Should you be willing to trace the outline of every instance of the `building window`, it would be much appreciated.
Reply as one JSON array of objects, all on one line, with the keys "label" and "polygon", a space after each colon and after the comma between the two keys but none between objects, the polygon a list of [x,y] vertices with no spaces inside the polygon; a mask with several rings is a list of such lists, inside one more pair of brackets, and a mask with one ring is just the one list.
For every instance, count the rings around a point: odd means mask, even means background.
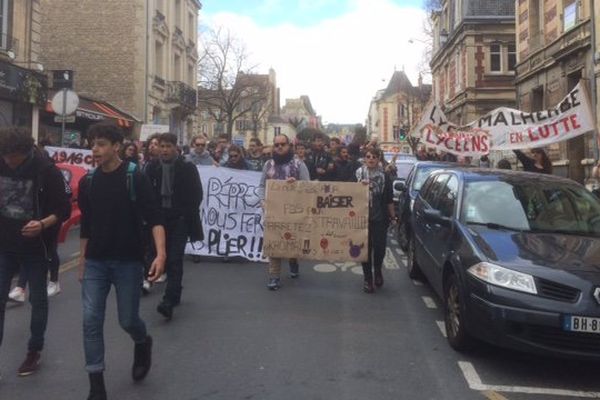
[{"label": "building window", "polygon": [[11,45],[8,39],[8,26],[9,22],[8,7],[9,0],[0,0],[0,48],[4,49],[9,50]]},{"label": "building window", "polygon": [[188,82],[191,87],[194,87],[195,85],[196,78],[195,75],[195,69],[194,64],[188,64]]},{"label": "building window", "polygon": [[173,76],[175,81],[182,81],[181,76],[181,57],[179,54],[175,54],[174,59],[174,67]]},{"label": "building window", "polygon": [[159,77],[160,78],[164,78],[164,73],[163,66],[164,56],[163,51],[164,47],[162,43],[158,41],[156,41],[155,46],[155,76]]},{"label": "building window", "polygon": [[501,72],[502,68],[501,57],[501,48],[500,44],[493,44],[491,45],[490,46],[490,71],[493,72]]},{"label": "building window", "polygon": [[188,13],[188,20],[189,38],[191,41],[196,42],[197,37],[197,33],[195,27],[195,16],[192,12]]},{"label": "building window", "polygon": [[275,128],[274,126],[274,135],[281,135],[281,127],[276,126]]},{"label": "building window", "polygon": [[566,31],[572,28],[577,22],[577,1],[573,0],[565,1],[565,4],[563,14],[563,30]]},{"label": "building window", "polygon": [[508,69],[509,71],[513,71],[515,70],[516,62],[516,47],[514,43],[510,43],[509,45],[508,43]]},{"label": "building window", "polygon": [[175,0],[175,9],[174,13],[175,13],[174,17],[175,25],[181,29],[182,28],[181,19],[182,15],[181,0]]}]

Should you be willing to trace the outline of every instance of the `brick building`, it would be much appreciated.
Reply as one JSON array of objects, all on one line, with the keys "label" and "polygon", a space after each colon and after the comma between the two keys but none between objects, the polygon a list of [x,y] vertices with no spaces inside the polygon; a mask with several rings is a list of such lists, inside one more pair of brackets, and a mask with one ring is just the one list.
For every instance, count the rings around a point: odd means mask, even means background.
[{"label": "brick building", "polygon": [[[517,0],[517,28],[516,33],[518,58],[516,82],[518,106],[525,111],[539,111],[556,105],[582,78],[589,89],[593,88],[592,80],[595,80],[592,42],[592,20],[593,0]],[[586,173],[597,154],[597,138],[594,132],[570,140],[552,145],[548,148],[554,167],[554,173],[582,182],[586,180]]]},{"label": "brick building", "polygon": [[170,130],[178,135],[183,143],[193,133],[195,121],[198,50],[197,52],[197,21],[201,3],[197,0],[102,0],[102,6],[95,0],[40,0],[42,7],[42,27],[41,44],[43,61],[47,68],[55,70],[66,69],[75,71],[75,91],[82,95],[108,102],[146,122],[170,125]]},{"label": "brick building", "polygon": [[46,104],[47,82],[45,75],[41,73],[45,67],[39,62],[40,46],[40,7],[39,0],[24,0],[20,1],[0,0],[0,126],[15,125],[32,127],[33,136],[37,139],[38,131],[39,109]]},{"label": "brick building", "polygon": [[515,107],[514,69],[516,64],[515,29],[515,0],[443,0],[441,9],[433,12],[434,39],[431,63],[434,101],[442,106],[450,121],[457,124],[466,124],[500,106]]}]

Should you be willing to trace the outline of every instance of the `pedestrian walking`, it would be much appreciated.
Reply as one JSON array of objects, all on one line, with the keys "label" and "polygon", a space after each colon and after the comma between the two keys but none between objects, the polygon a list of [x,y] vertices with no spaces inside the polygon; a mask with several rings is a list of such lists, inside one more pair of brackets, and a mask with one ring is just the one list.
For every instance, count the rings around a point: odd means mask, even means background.
[{"label": "pedestrian walking", "polygon": [[379,163],[381,153],[379,149],[370,148],[365,155],[364,165],[356,171],[356,179],[369,187],[369,217],[368,240],[368,261],[362,263],[364,279],[363,290],[367,293],[374,293],[374,283],[377,288],[383,286],[384,281],[382,271],[382,266],[387,244],[387,229],[390,223],[396,224],[397,219],[393,202],[393,195],[392,182]]},{"label": "pedestrian walking", "polygon": [[264,165],[264,160],[262,156],[262,142],[257,138],[251,138],[249,142],[247,154],[245,158],[249,170],[261,172]]},{"label": "pedestrian walking", "polygon": [[240,170],[248,170],[249,167],[243,155],[242,149],[236,145],[231,145],[228,151],[229,155],[229,159],[224,165],[224,167]]},{"label": "pedestrian walking", "polygon": [[[266,181],[271,179],[280,180],[284,180],[289,183],[293,183],[297,180],[310,180],[310,176],[307,168],[304,162],[294,157],[294,154],[288,136],[280,134],[274,137],[273,146],[273,158],[267,161],[263,169],[260,184],[260,194],[264,203],[265,193]],[[267,286],[268,290],[278,290],[281,286],[281,268],[282,258],[271,257],[269,264],[269,276]],[[299,278],[299,265],[297,259],[289,259],[290,273],[291,278]]]},{"label": "pedestrian walking", "polygon": [[0,345],[3,337],[5,310],[12,278],[21,268],[21,275],[29,284],[30,292],[29,299],[31,306],[30,336],[26,358],[17,371],[20,376],[30,375],[38,369],[40,362],[48,316],[47,277],[50,255],[49,249],[55,248],[55,243],[61,223],[70,217],[71,206],[65,188],[65,182],[61,173],[53,164],[50,159],[34,148],[34,142],[29,129],[21,127],[6,127],[0,129]]},{"label": "pedestrian walking", "polygon": [[311,153],[307,157],[306,164],[309,170],[311,180],[326,181],[330,179],[330,174],[333,169],[333,161],[330,154],[324,149],[325,143],[324,134],[320,133],[316,133],[313,138],[313,144]]},{"label": "pedestrian walking", "polygon": [[157,311],[168,320],[172,319],[174,307],[180,304],[182,292],[183,262],[185,247],[189,237],[192,242],[203,241],[203,236],[199,212],[199,208],[203,198],[202,187],[198,171],[194,165],[178,155],[177,144],[177,135],[170,133],[163,133],[159,139],[161,152],[160,161],[152,163],[145,172],[149,178],[156,197],[159,198],[164,218],[166,239],[166,261],[165,268],[167,275],[166,288],[161,302],[157,307]]},{"label": "pedestrian walking", "polygon": [[524,171],[531,172],[546,174],[552,174],[553,167],[551,162],[545,151],[541,148],[532,148],[531,151],[532,158],[527,156],[520,150],[513,150],[519,161],[522,163]]},{"label": "pedestrian walking", "polygon": [[190,141],[192,150],[186,157],[186,161],[190,162],[195,165],[200,165],[211,166],[217,164],[207,149],[207,139],[202,136],[196,136]]},{"label": "pedestrian walking", "polygon": [[341,146],[338,150],[339,155],[338,156],[334,163],[334,168],[332,174],[334,181],[345,182],[356,182],[356,170],[360,167],[360,163],[355,161],[350,158],[348,150],[345,146]]},{"label": "pedestrian walking", "polygon": [[119,150],[123,142],[123,132],[118,126],[105,123],[99,123],[89,127],[88,136],[93,142],[92,153],[98,167],[82,178],[79,185],[79,206],[81,210],[81,247],[79,269],[79,278],[82,283],[83,317],[83,337],[86,367],[90,382],[89,400],[105,400],[106,396],[103,374],[105,367],[103,330],[106,302],[111,286],[115,285],[119,321],[120,325],[134,341],[134,359],[131,373],[134,381],[139,381],[145,378],[151,367],[152,339],[139,315],[139,306],[143,276],[143,262],[144,256],[142,228],[143,220],[152,232],[156,256],[151,266],[148,279],[153,282],[162,274],[166,257],[165,252],[165,236],[162,216],[148,178],[135,168],[119,159]]},{"label": "pedestrian walking", "polygon": [[132,142],[128,142],[124,147],[124,149],[121,156],[122,160],[127,163],[132,163],[137,166],[139,166],[139,152],[136,144]]}]

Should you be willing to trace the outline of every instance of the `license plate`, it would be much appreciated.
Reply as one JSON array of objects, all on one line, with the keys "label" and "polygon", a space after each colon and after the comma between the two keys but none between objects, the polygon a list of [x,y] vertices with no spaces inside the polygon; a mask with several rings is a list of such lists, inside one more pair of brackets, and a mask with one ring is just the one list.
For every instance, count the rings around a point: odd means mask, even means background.
[{"label": "license plate", "polygon": [[567,331],[582,332],[593,333],[600,334],[600,318],[566,315],[563,320],[563,329]]}]

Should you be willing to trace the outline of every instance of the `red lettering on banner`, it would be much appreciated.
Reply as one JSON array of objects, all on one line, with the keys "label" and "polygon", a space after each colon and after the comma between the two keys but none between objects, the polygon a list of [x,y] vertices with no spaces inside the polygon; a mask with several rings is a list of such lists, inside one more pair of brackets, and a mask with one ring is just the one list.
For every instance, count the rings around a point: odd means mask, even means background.
[{"label": "red lettering on banner", "polygon": [[547,125],[543,125],[538,128],[539,133],[542,138],[547,138],[550,134],[549,126]]},{"label": "red lettering on banner", "polygon": [[489,142],[488,144],[489,139],[487,136],[483,136],[481,139],[481,151],[485,153],[488,153],[489,151]]},{"label": "red lettering on banner", "polygon": [[578,129],[582,127],[581,126],[578,122],[577,119],[577,115],[575,114],[576,115],[571,115],[569,118],[574,129]]},{"label": "red lettering on banner", "polygon": [[433,141],[431,137],[433,132],[430,126],[429,128],[428,126],[427,131],[426,138],[426,142],[433,144],[436,144],[435,141]]},{"label": "red lettering on banner", "polygon": [[528,129],[528,134],[531,142],[539,140],[539,137],[533,135],[533,129],[529,128],[531,129]]},{"label": "red lettering on banner", "polygon": [[569,123],[568,125],[569,119],[569,117],[564,117],[566,118],[562,118],[559,122],[563,123],[565,129],[565,133],[568,133],[570,130]]}]

